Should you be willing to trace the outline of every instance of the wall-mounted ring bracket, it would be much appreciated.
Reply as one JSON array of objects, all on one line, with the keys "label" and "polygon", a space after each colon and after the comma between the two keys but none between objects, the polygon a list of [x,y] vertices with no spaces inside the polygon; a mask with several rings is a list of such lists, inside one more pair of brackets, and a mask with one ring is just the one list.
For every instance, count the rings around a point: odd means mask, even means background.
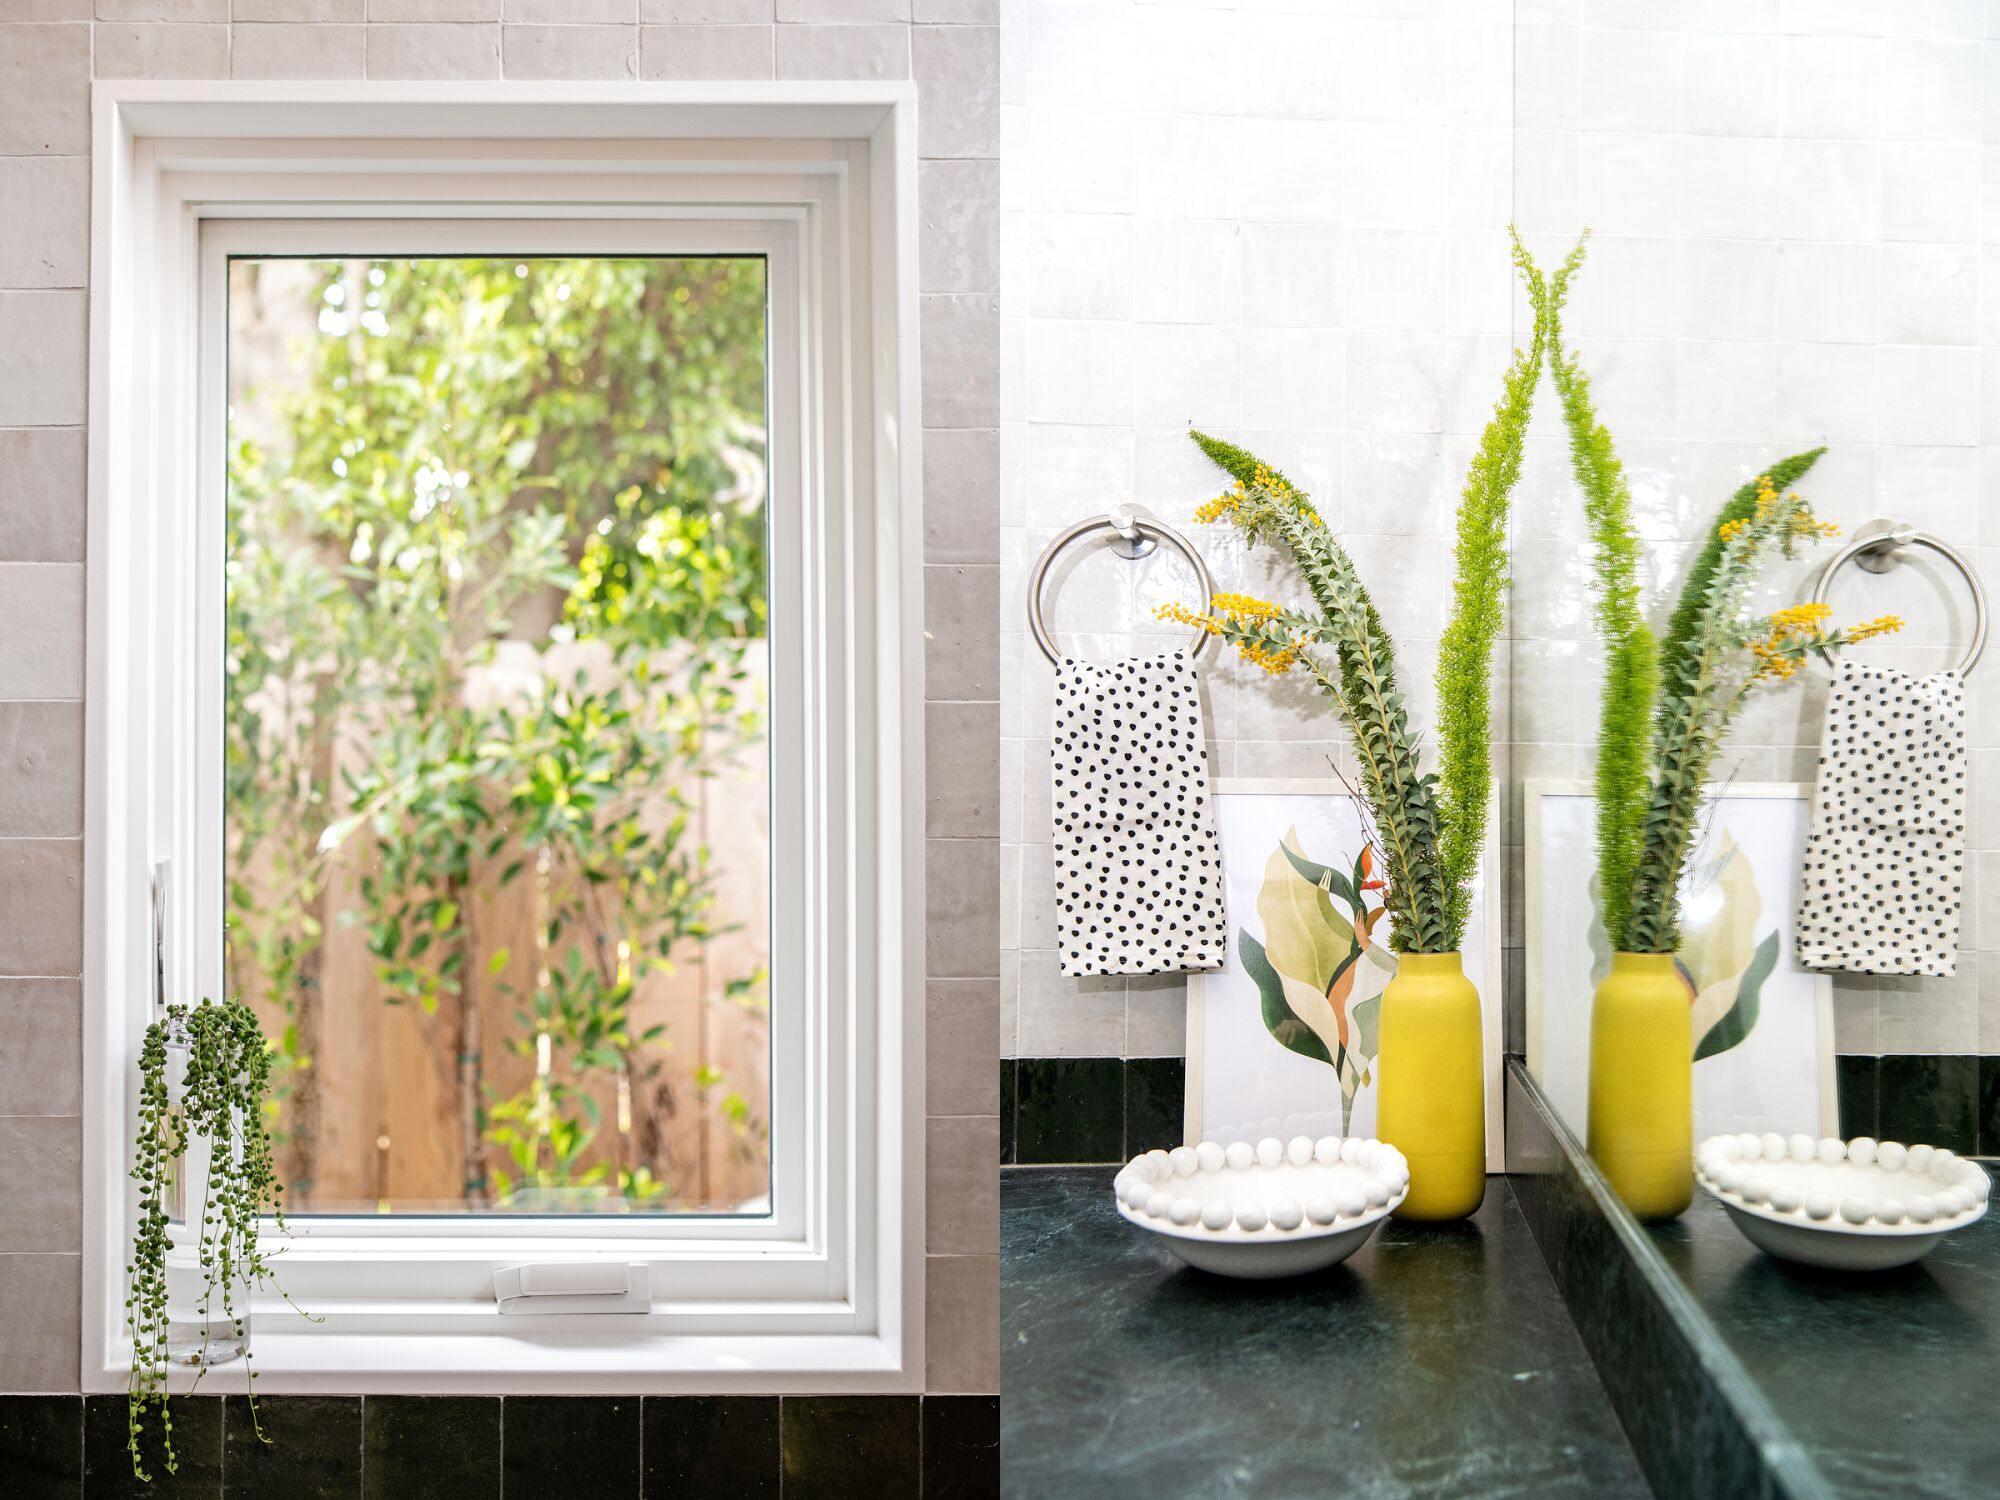
[{"label": "wall-mounted ring bracket", "polygon": [[1955,668],[1961,676],[1969,674],[1982,655],[1988,633],[1989,613],[1985,588],[1967,558],[1940,539],[1904,523],[1878,519],[1863,526],[1827,563],[1816,579],[1810,598],[1813,603],[1824,603],[1834,574],[1849,561],[1874,574],[1888,573],[1905,561],[1911,548],[1922,547],[1938,554],[1957,569],[1969,588],[1974,609],[1973,633],[1966,653]]},{"label": "wall-mounted ring bracket", "polygon": [[[1057,535],[1038,557],[1027,585],[1027,612],[1030,629],[1038,646],[1053,664],[1062,660],[1043,618],[1042,598],[1053,561],[1063,550],[1078,540],[1095,537],[1121,557],[1132,561],[1148,556],[1163,542],[1181,554],[1193,568],[1202,591],[1205,612],[1216,594],[1214,581],[1198,551],[1186,538],[1140,506],[1127,503],[1114,506],[1108,513],[1086,518]],[[1197,629],[1189,658],[1198,658],[1212,637],[1207,631]]]}]

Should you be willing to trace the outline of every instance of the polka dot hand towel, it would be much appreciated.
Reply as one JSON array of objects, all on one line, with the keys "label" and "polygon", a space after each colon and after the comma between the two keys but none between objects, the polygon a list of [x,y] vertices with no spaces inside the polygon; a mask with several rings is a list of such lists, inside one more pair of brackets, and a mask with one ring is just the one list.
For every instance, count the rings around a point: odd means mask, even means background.
[{"label": "polka dot hand towel", "polygon": [[1140,975],[1220,969],[1227,945],[1220,855],[1196,677],[1186,652],[1177,652],[1102,666],[1066,658],[1057,670],[1053,748],[1053,840],[1060,969],[1065,976]]},{"label": "polka dot hand towel", "polygon": [[1842,659],[1829,697],[1812,822],[1806,842],[1797,933],[1799,960],[1807,967],[1869,974],[1951,976],[1956,968],[1965,854],[1966,755],[1962,680],[1955,670],[1922,677]]}]

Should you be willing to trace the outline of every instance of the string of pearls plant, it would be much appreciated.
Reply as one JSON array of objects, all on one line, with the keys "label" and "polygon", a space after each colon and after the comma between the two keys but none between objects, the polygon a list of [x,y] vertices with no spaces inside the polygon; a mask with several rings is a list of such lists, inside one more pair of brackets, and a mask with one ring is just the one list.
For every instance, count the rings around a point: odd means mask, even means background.
[{"label": "string of pearls plant", "polygon": [[[216,1004],[205,1000],[195,1007],[169,1006],[165,1017],[148,1026],[141,1045],[138,1130],[131,1176],[139,1184],[139,1214],[128,1271],[126,1314],[134,1351],[128,1395],[128,1447],[136,1478],[151,1483],[140,1448],[149,1409],[158,1413],[162,1464],[168,1473],[178,1472],[166,1383],[169,1363],[196,1364],[197,1384],[209,1361],[199,1355],[181,1362],[172,1356],[167,1264],[171,1244],[169,1194],[177,1162],[184,1165],[190,1145],[205,1141],[208,1149],[199,1222],[188,1213],[204,1282],[198,1304],[204,1329],[227,1322],[248,1366],[249,1354],[241,1289],[276,1284],[259,1242],[260,1218],[269,1213],[282,1233],[281,1193],[265,1123],[271,1052],[251,1009],[237,1000]],[[256,1412],[253,1369],[248,1376],[248,1404],[257,1438],[267,1442]],[[171,1077],[169,1052],[185,1048],[185,1074]]]}]

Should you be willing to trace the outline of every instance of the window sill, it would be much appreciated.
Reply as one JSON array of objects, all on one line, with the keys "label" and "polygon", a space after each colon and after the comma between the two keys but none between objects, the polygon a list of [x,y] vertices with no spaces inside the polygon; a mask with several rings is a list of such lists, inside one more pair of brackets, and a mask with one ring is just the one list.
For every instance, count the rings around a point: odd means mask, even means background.
[{"label": "window sill", "polygon": [[[246,1369],[255,1371],[258,1394],[735,1394],[914,1393],[923,1389],[923,1370],[906,1368],[893,1340],[878,1334],[709,1334],[673,1332],[671,1314],[538,1317],[502,1316],[491,1308],[449,1315],[487,1323],[480,1331],[389,1333],[366,1326],[366,1314],[342,1319],[361,1326],[301,1325],[295,1332],[282,1326],[299,1315],[281,1307],[253,1319],[251,1363],[214,1366],[200,1377],[204,1393],[240,1393],[247,1388]],[[118,1392],[127,1389],[128,1366],[110,1365],[85,1374],[86,1392]],[[667,1323],[669,1328],[635,1331],[634,1323]],[[178,1394],[193,1382],[177,1375],[171,1387]]]}]

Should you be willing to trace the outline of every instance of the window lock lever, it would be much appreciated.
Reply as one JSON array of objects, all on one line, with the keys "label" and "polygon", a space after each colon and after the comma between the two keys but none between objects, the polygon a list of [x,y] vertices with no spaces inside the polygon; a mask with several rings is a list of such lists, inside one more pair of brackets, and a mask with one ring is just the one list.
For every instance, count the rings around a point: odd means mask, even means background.
[{"label": "window lock lever", "polygon": [[500,1313],[529,1314],[642,1313],[651,1309],[649,1264],[594,1261],[570,1263],[540,1262],[498,1269],[493,1276],[494,1294]]}]

